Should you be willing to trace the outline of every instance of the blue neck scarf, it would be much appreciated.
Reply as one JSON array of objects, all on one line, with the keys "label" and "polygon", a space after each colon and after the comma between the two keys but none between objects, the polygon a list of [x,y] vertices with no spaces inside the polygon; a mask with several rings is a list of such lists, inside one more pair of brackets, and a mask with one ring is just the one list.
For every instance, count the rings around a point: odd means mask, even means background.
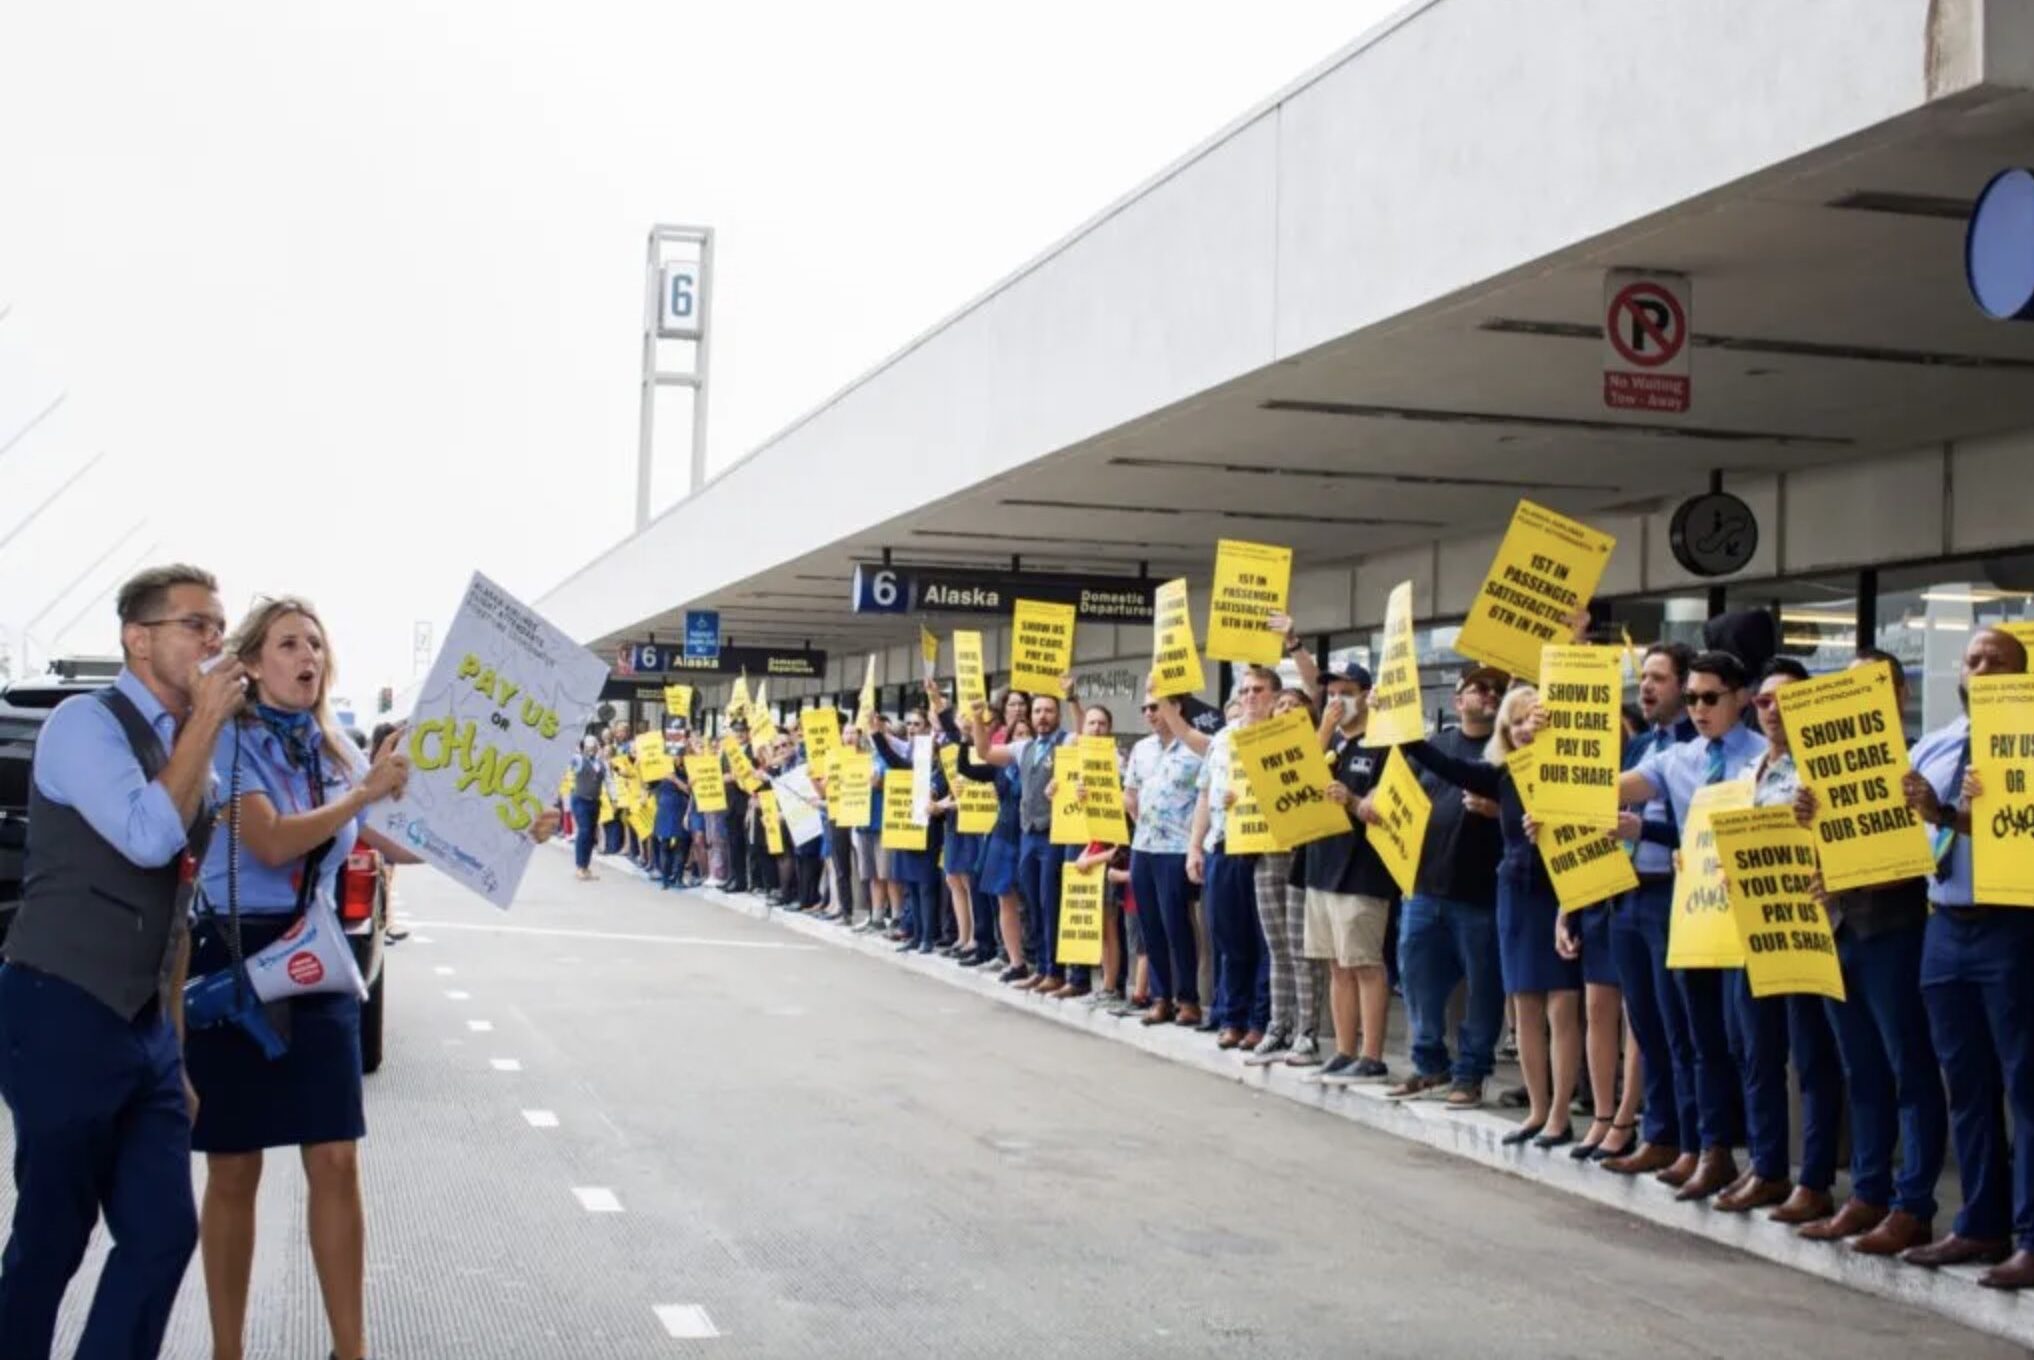
[{"label": "blue neck scarf", "polygon": [[317,769],[316,744],[319,734],[313,714],[307,711],[297,712],[280,709],[258,702],[254,707],[258,719],[279,740],[293,767]]}]

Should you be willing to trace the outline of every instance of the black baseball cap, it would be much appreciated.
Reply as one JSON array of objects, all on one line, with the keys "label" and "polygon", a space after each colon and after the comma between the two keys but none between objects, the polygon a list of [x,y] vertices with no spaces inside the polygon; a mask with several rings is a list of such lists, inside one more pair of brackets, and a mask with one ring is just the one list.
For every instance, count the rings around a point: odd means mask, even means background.
[{"label": "black baseball cap", "polygon": [[1373,687],[1373,678],[1371,672],[1361,664],[1352,662],[1323,672],[1321,678],[1324,684],[1339,681],[1351,683],[1361,690],[1368,691]]},{"label": "black baseball cap", "polygon": [[1510,684],[1510,676],[1505,672],[1491,666],[1473,666],[1462,673],[1455,684],[1455,692],[1459,694],[1473,685],[1481,683],[1493,686],[1501,695]]}]

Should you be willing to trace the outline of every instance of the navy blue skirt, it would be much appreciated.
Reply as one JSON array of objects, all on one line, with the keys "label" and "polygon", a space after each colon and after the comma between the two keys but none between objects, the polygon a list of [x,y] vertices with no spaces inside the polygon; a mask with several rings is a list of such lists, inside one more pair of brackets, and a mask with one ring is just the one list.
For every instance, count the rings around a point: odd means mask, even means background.
[{"label": "navy blue skirt", "polygon": [[977,891],[998,897],[1016,890],[1017,867],[1019,856],[1019,845],[1017,841],[992,834],[983,840],[977,867]]},{"label": "navy blue skirt", "polygon": [[980,834],[964,834],[956,832],[946,836],[943,854],[943,872],[949,876],[961,876],[974,874],[980,865],[984,836]]},{"label": "navy blue skirt", "polygon": [[1570,929],[1582,945],[1581,964],[1583,982],[1592,985],[1620,986],[1620,978],[1611,943],[1612,904],[1607,901],[1571,914]]},{"label": "navy blue skirt", "polygon": [[[365,1133],[361,1046],[361,1002],[350,992],[301,997],[291,1001],[286,1054],[271,1062],[238,1026],[227,1024],[187,1033],[185,1067],[201,1103],[191,1142],[196,1152],[237,1153],[269,1148],[359,1140]],[[202,920],[194,927],[190,971],[193,978],[230,965],[224,929]],[[243,950],[250,955],[278,937],[294,916],[242,917]]]},{"label": "navy blue skirt", "polygon": [[1562,959],[1555,946],[1554,927],[1558,912],[1557,900],[1550,889],[1538,891],[1513,884],[1500,877],[1497,911],[1501,974],[1506,995],[1580,989],[1582,985],[1581,963]]}]

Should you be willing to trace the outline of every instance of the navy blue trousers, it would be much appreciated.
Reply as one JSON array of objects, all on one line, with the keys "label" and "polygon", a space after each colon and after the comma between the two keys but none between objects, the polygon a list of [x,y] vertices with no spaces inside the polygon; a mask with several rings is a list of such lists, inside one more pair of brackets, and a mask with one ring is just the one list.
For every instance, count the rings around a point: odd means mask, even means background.
[{"label": "navy blue trousers", "polygon": [[1671,912],[1672,882],[1668,879],[1644,884],[1615,902],[1610,938],[1628,1019],[1641,1055],[1644,1097],[1641,1136],[1645,1143],[1696,1151],[1700,1134],[1695,1048],[1674,976],[1666,966]]},{"label": "navy blue trousers", "polygon": [[570,801],[574,820],[574,853],[576,866],[583,870],[589,867],[592,859],[599,830],[599,803],[597,799],[586,799],[575,797]]},{"label": "navy blue trousers", "polygon": [[1139,922],[1151,976],[1152,999],[1198,1006],[1199,954],[1191,907],[1191,886],[1185,873],[1185,853],[1167,854],[1134,850],[1131,859],[1132,887],[1137,901]]},{"label": "navy blue trousers", "polygon": [[[1862,938],[1840,929],[1836,938],[1848,1001],[1824,1001],[1847,1078],[1852,1137],[1852,1196],[1868,1204],[1899,1209],[1931,1223],[1939,1209],[1935,1189],[1944,1165],[1948,1135],[1947,1103],[1919,982],[1925,927],[1918,925]],[[1899,1170],[1893,1171],[1896,1146],[1899,1152]]]},{"label": "navy blue trousers", "polygon": [[1260,1032],[1268,1028],[1270,1007],[1269,956],[1256,903],[1255,882],[1256,856],[1231,856],[1220,852],[1206,856],[1204,867],[1205,894],[1209,904],[1211,942],[1215,952],[1215,993],[1211,1017],[1221,1028]]},{"label": "navy blue trousers", "polygon": [[102,1211],[113,1243],[76,1354],[82,1360],[156,1356],[198,1234],[191,1178],[191,1125],[185,1098],[180,1050],[173,1028],[152,1003],[141,1019],[129,1023],[79,988],[46,974],[12,965],[0,967],[0,1092],[14,1116],[16,1204],[11,1236],[0,1259],[0,1359],[48,1356],[60,1303]]},{"label": "navy blue trousers", "polygon": [[[1954,1229],[1959,1236],[1983,1239],[2015,1238],[2020,1249],[2034,1250],[2034,1137],[2027,1131],[2034,1130],[2034,910],[1995,907],[1964,916],[1937,910],[1926,923],[1920,980],[1933,1040],[1948,1082],[1951,1119],[1965,1202]],[[2002,1116],[2010,1108],[2019,1137],[2008,1140]]]},{"label": "navy blue trousers", "polygon": [[1740,1068],[1750,1161],[1755,1174],[1770,1180],[1788,1179],[1791,1173],[1787,1069],[1791,1057],[1801,1093],[1803,1154],[1799,1184],[1826,1193],[1833,1185],[1843,1102],[1843,1086],[1837,1051],[1820,996],[1753,997],[1744,970],[1729,970],[1726,983],[1742,1056]]},{"label": "navy blue trousers", "polygon": [[[1693,1054],[1697,1145],[1682,1144],[1686,1150],[1736,1147],[1742,1140],[1743,1120],[1738,1058],[1731,1045],[1725,970],[1710,968],[1673,969],[1673,980]],[[1684,1133],[1688,1114],[1684,1106]]]},{"label": "navy blue trousers", "polygon": [[1036,970],[1046,976],[1085,986],[1089,980],[1088,967],[1061,965],[1057,959],[1059,900],[1063,870],[1070,848],[1052,844],[1048,833],[1026,832],[1021,839],[1018,868],[1018,890],[1026,911],[1026,945]]}]

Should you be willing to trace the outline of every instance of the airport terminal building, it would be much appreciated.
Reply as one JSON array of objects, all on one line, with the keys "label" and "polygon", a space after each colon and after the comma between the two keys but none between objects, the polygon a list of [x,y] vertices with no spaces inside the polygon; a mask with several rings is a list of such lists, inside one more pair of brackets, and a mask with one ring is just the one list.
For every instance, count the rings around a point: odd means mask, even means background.
[{"label": "airport terminal building", "polygon": [[[1972,234],[1974,206],[2000,172],[2034,163],[2034,5],[2012,0],[1721,0],[1698,5],[1418,0],[1122,199],[547,594],[542,612],[616,662],[610,697],[654,721],[667,677],[698,683],[709,714],[741,668],[782,708],[857,692],[872,652],[887,707],[919,676],[918,630],[984,629],[993,681],[1006,663],[1009,605],[1019,592],[1077,603],[1080,689],[1131,729],[1151,651],[1150,586],[1186,575],[1201,623],[1216,540],[1245,539],[1294,549],[1292,614],[1334,654],[1373,657],[1389,590],[1413,581],[1423,679],[1437,708],[1463,663],[1448,647],[1517,501],[1529,497],[1617,537],[1595,604],[1597,639],[1689,636],[1718,608],[1770,608],[1788,650],[1827,670],[1874,642],[1908,665],[1919,726],[1954,713],[1956,661],[1974,624],[2034,618],[2034,329],[2006,319],[2034,297],[2034,180],[2007,175]],[[684,671],[686,611],[719,612],[720,661]],[[778,496],[796,513],[753,515],[760,495]]]}]

